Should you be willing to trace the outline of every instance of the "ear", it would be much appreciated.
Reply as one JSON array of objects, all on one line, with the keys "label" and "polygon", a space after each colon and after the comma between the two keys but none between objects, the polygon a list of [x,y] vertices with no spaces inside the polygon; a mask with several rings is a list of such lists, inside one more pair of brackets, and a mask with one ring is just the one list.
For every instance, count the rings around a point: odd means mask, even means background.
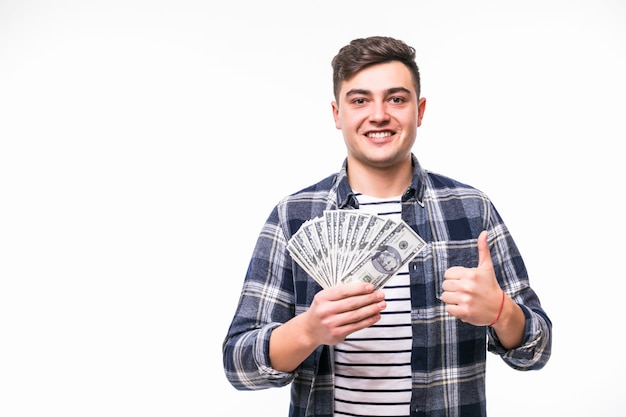
[{"label": "ear", "polygon": [[331,104],[332,108],[333,116],[335,123],[336,129],[342,130],[341,129],[341,124],[339,118],[339,108],[337,103],[335,102],[337,101],[332,101]]},{"label": "ear", "polygon": [[423,116],[425,111],[426,105],[426,98],[423,97],[419,99],[418,104],[418,110],[417,127],[421,126]]}]

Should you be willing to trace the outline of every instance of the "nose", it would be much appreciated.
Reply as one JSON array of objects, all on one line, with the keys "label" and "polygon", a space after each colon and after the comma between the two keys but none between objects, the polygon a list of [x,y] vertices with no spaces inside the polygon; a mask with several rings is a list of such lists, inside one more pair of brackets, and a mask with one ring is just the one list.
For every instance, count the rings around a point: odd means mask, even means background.
[{"label": "nose", "polygon": [[389,117],[387,110],[386,103],[383,101],[375,101],[372,106],[370,115],[369,120],[374,123],[379,123],[387,121]]}]

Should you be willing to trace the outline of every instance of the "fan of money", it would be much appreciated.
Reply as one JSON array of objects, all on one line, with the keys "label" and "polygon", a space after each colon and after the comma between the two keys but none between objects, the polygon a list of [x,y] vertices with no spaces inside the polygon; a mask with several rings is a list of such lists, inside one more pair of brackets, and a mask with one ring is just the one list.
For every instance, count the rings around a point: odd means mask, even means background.
[{"label": "fan of money", "polygon": [[371,282],[376,289],[380,288],[420,251],[425,245],[425,241],[403,221],[398,221],[355,210],[325,210],[322,216],[306,221],[290,239],[287,246],[290,255],[304,270],[324,288],[328,288],[338,284],[354,281]]}]

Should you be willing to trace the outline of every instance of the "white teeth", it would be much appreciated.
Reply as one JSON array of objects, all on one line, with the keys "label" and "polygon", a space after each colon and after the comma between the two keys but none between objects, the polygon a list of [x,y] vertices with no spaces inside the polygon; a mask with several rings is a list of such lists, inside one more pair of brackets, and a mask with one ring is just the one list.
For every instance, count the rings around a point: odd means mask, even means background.
[{"label": "white teeth", "polygon": [[377,132],[375,133],[368,133],[367,136],[371,138],[382,138],[386,137],[391,136],[391,133],[389,132]]}]

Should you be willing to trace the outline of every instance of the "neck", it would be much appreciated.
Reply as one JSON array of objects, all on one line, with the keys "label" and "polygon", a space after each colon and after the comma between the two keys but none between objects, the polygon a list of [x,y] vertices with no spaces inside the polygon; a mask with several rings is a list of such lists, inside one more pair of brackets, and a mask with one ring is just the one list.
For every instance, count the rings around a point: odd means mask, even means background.
[{"label": "neck", "polygon": [[373,197],[382,198],[388,198],[402,195],[411,184],[413,173],[413,169],[410,157],[407,161],[399,165],[391,167],[377,168],[362,165],[356,161],[348,159],[348,169],[347,173],[350,186],[356,192]]}]

